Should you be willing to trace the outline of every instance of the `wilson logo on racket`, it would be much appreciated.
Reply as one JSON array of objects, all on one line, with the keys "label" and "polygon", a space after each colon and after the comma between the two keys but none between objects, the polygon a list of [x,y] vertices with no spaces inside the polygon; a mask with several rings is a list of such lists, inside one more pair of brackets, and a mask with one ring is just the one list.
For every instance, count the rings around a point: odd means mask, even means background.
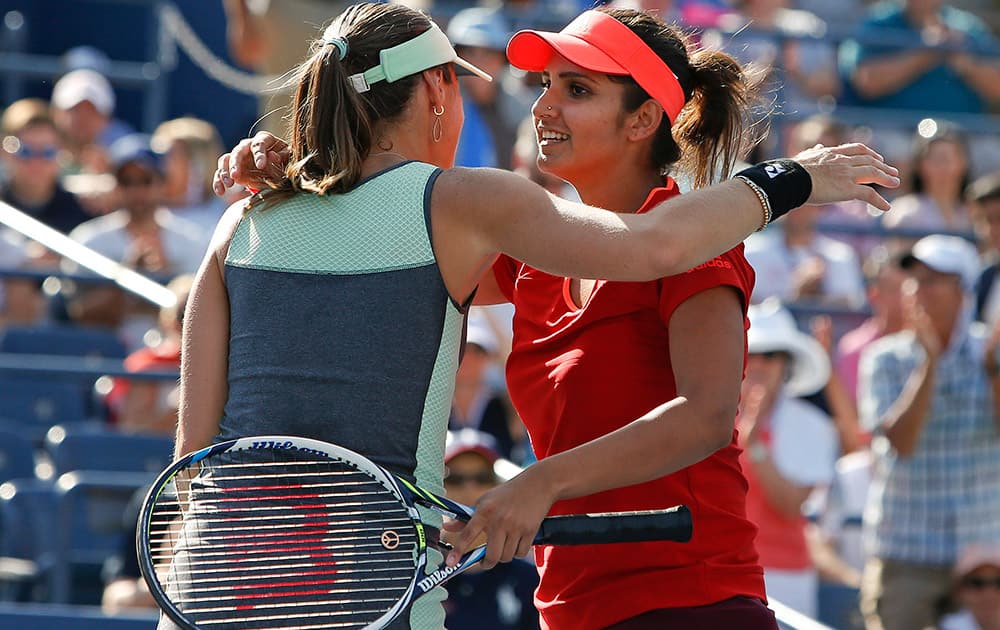
[{"label": "wilson logo on racket", "polygon": [[400,537],[397,531],[391,530],[386,530],[381,535],[381,543],[384,548],[388,550],[395,550],[400,545]]},{"label": "wilson logo on racket", "polygon": [[435,571],[417,583],[418,588],[423,592],[427,592],[445,580],[452,574],[467,567],[461,563],[449,567],[447,566]]}]

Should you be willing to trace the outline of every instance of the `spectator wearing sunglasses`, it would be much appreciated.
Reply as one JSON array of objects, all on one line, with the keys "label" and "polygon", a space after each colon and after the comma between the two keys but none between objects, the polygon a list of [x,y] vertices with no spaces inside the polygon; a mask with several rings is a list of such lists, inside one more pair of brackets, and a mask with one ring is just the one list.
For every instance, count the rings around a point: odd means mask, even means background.
[{"label": "spectator wearing sunglasses", "polygon": [[953,596],[955,603],[961,608],[958,612],[944,616],[939,625],[939,630],[1000,630],[1000,540],[989,544],[981,544],[971,545],[963,550],[955,567],[955,588]]},{"label": "spectator wearing sunglasses", "polygon": [[0,190],[0,199],[53,228],[66,233],[90,218],[74,195],[64,190],[59,181],[59,158],[63,147],[60,135],[44,101],[37,99],[22,99],[11,104],[6,110],[0,123],[3,135],[1,153],[6,177]]},{"label": "spectator wearing sunglasses", "polygon": [[[166,281],[180,274],[196,272],[205,249],[205,240],[198,226],[181,218],[161,205],[163,179],[162,156],[151,149],[149,136],[134,134],[125,137],[113,144],[110,151],[120,209],[85,222],[71,232],[70,237],[103,255],[128,267]],[[73,296],[68,305],[69,316],[78,323],[118,327],[127,346],[133,350],[142,346],[145,333],[156,325],[157,308],[124,294],[116,287],[104,284],[91,286]],[[63,264],[71,272],[81,271],[71,260]]]},{"label": "spectator wearing sunglasses", "polygon": [[[511,563],[499,563],[493,570],[486,571],[475,568],[450,580],[447,585],[449,597],[446,603],[446,627],[450,630],[503,630],[508,629],[529,630],[539,628],[538,614],[533,603],[533,592],[538,583],[537,571],[531,563],[516,557]],[[444,481],[447,497],[463,504],[474,505],[481,495],[519,471],[518,467],[500,456],[496,440],[489,434],[473,429],[468,428],[448,433],[445,452],[446,475]]]}]

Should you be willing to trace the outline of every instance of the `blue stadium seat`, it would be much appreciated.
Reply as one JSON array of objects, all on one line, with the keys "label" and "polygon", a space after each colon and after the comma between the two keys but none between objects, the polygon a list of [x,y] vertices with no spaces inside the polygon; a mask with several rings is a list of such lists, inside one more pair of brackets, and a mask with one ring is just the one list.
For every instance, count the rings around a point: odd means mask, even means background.
[{"label": "blue stadium seat", "polygon": [[51,426],[60,423],[76,423],[87,419],[87,397],[78,383],[68,381],[42,380],[14,377],[0,376],[0,416],[6,422],[19,427],[34,443],[40,443],[46,432]]},{"label": "blue stadium seat", "polygon": [[64,606],[21,603],[0,602],[0,628],[8,629],[81,630],[156,630],[158,616],[155,611],[129,611],[110,616],[104,615],[98,607],[80,606]]},{"label": "blue stadium seat", "polygon": [[51,581],[57,558],[54,544],[57,519],[55,487],[51,483],[36,479],[21,479],[0,484],[0,599],[7,601],[47,601],[51,593]]},{"label": "blue stadium seat", "polygon": [[134,532],[127,532],[123,521],[126,508],[136,491],[149,485],[154,478],[154,474],[115,472],[77,471],[61,475],[56,482],[56,505],[58,521],[55,543],[57,561],[53,569],[51,602],[91,605],[99,604],[103,585],[101,571],[106,561],[119,551],[123,536],[135,536]]},{"label": "blue stadium seat", "polygon": [[174,440],[169,436],[124,433],[108,426],[97,423],[81,423],[74,425],[57,425],[50,428],[45,437],[44,448],[51,459],[55,476],[78,470],[144,473],[157,473],[166,467],[172,459]]},{"label": "blue stadium seat", "polygon": [[124,358],[128,354],[124,344],[113,331],[72,326],[34,326],[32,327],[9,327],[0,336],[0,352],[21,353],[112,358]]},{"label": "blue stadium seat", "polygon": [[17,425],[5,423],[0,423],[0,483],[21,478],[34,478],[35,472],[34,445],[28,436],[21,431]]}]

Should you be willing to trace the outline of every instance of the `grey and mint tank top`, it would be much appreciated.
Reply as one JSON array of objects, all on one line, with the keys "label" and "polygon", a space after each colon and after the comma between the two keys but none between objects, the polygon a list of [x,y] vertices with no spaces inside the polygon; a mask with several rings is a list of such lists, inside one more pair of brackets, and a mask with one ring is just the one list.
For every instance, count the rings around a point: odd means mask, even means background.
[{"label": "grey and mint tank top", "polygon": [[[220,425],[220,440],[258,434],[291,434],[329,441],[364,454],[376,462],[436,493],[443,492],[443,448],[458,361],[464,313],[446,291],[432,248],[430,232],[430,193],[440,169],[424,163],[406,162],[372,176],[346,194],[325,196],[302,193],[273,207],[248,211],[236,229],[225,262],[225,279],[231,307],[227,399]],[[439,627],[440,607],[432,596],[415,605],[410,621],[414,628]],[[440,525],[440,519],[427,518],[429,524]]]}]

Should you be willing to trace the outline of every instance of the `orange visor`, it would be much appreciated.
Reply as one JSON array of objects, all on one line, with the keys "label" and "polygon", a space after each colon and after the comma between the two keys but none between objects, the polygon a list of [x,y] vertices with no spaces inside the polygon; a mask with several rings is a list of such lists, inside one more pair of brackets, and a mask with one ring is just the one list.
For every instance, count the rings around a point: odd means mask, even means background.
[{"label": "orange visor", "polygon": [[507,56],[512,65],[523,70],[535,72],[542,72],[554,54],[558,54],[575,64],[589,70],[606,74],[631,76],[646,92],[662,106],[672,124],[685,104],[684,92],[675,74],[631,29],[606,13],[590,10],[580,15],[558,33],[523,29],[513,36],[507,47]]}]

